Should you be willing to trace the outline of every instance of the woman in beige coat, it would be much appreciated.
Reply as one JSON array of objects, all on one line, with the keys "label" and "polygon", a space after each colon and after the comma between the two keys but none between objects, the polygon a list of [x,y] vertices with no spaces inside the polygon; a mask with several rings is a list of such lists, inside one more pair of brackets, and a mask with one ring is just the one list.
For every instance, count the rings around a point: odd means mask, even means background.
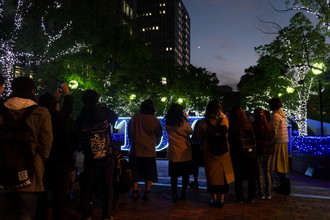
[{"label": "woman in beige coat", "polygon": [[[192,174],[192,153],[191,146],[189,141],[189,137],[193,132],[191,127],[187,120],[183,110],[184,110],[182,106],[178,104],[172,104],[165,117],[166,126],[166,130],[168,134],[169,144],[167,155],[169,162],[169,175],[171,178],[172,198],[174,203],[177,199],[186,200],[186,191],[189,181],[189,175]],[[182,187],[180,196],[178,199],[177,192],[177,184],[179,175],[182,177]]]},{"label": "woman in beige coat", "polygon": [[211,153],[208,141],[208,132],[207,134],[208,123],[215,125],[218,123],[227,127],[229,127],[227,118],[226,117],[222,110],[221,104],[218,101],[214,100],[207,105],[205,116],[198,129],[197,134],[200,139],[203,140],[203,146],[205,171],[207,180],[207,190],[211,196],[211,200],[210,205],[213,207],[223,207],[225,194],[229,191],[229,184],[234,182],[234,175],[231,158],[230,158],[228,139],[227,142],[228,152],[218,155],[214,155]]}]

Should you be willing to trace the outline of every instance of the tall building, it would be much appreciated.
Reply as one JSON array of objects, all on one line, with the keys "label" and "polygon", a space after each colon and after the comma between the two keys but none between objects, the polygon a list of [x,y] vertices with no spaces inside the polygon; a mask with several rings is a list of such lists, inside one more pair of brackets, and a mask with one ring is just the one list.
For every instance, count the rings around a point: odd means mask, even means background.
[{"label": "tall building", "polygon": [[120,13],[121,13],[131,19],[133,19],[135,18],[136,6],[136,2],[139,0],[114,0],[117,9],[119,9]]},{"label": "tall building", "polygon": [[137,0],[137,6],[136,17],[138,25],[145,34],[145,38],[147,42],[151,46],[152,54],[154,60],[170,62],[177,66],[182,65],[190,65],[190,17],[182,1],[183,0]]}]

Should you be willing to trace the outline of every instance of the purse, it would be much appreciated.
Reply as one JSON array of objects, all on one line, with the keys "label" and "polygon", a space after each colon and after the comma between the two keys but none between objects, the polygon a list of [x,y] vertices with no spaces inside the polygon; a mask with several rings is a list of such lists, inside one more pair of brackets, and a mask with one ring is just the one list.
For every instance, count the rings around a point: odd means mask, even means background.
[{"label": "purse", "polygon": [[240,143],[243,149],[245,157],[251,158],[252,157],[256,157],[256,142],[254,134],[252,129],[241,129],[240,132]]}]

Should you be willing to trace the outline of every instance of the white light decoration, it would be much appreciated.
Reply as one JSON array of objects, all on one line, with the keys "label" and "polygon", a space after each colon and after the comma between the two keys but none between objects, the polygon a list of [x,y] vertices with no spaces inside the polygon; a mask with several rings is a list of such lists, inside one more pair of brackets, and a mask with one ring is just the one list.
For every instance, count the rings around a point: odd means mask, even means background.
[{"label": "white light decoration", "polygon": [[326,68],[324,63],[315,63],[312,68],[312,72],[316,75],[318,75],[322,73],[323,73],[323,72],[325,69]]},{"label": "white light decoration", "polygon": [[287,87],[286,89],[287,93],[292,94],[290,93],[294,93],[295,89],[292,87]]},{"label": "white light decoration", "polygon": [[[5,78],[5,90],[3,94],[4,98],[8,96],[11,90],[11,82],[13,79],[13,72],[14,66],[27,65],[39,65],[42,63],[53,61],[65,55],[79,52],[83,48],[87,48],[87,45],[81,43],[77,43],[71,47],[56,54],[51,56],[49,55],[49,51],[53,44],[63,36],[64,32],[68,31],[71,27],[72,23],[71,21],[64,25],[63,28],[53,35],[48,33],[46,28],[45,23],[44,17],[41,17],[41,29],[43,33],[47,40],[44,51],[40,54],[35,54],[31,52],[23,51],[17,51],[16,45],[18,37],[22,29],[23,24],[24,20],[24,16],[29,10],[33,5],[25,0],[18,0],[14,16],[14,22],[13,30],[4,38],[0,38],[0,63],[2,66],[2,71]],[[1,23],[5,13],[4,0],[0,0],[0,21]],[[48,6],[48,9],[58,9],[62,6],[57,2],[53,2],[53,4]],[[48,15],[48,11],[43,11],[44,15]]]},{"label": "white light decoration", "polygon": [[308,13],[313,15],[318,19],[323,21],[323,25],[329,30],[330,30],[330,22],[328,17],[328,13],[330,10],[330,1],[328,0],[327,0],[325,4],[323,6],[319,5],[320,7],[319,11],[323,11],[324,12],[323,14],[317,11],[314,11],[318,9],[315,9],[315,10],[311,8],[303,6],[297,6],[292,8],[292,10],[305,11]]},{"label": "white light decoration", "polygon": [[308,136],[307,123],[307,105],[311,92],[312,85],[313,85],[315,80],[312,76],[310,80],[306,80],[306,76],[311,70],[309,63],[310,58],[307,54],[302,56],[301,63],[297,64],[289,57],[292,55],[290,51],[292,50],[291,41],[287,38],[285,42],[288,50],[288,54],[289,58],[286,63],[289,68],[288,74],[292,73],[294,77],[286,77],[294,89],[297,90],[298,100],[298,104],[297,108],[287,112],[287,115],[293,115],[297,124],[298,128],[299,136]]},{"label": "white light decoration", "polygon": [[79,85],[79,83],[75,80],[70,80],[68,86],[72,89],[77,89]]},{"label": "white light decoration", "polygon": [[178,98],[177,103],[182,104],[183,103],[183,99],[182,98]]},{"label": "white light decoration", "polygon": [[162,97],[161,100],[161,102],[166,102],[167,100],[167,98],[166,97]]},{"label": "white light decoration", "polygon": [[136,98],[137,96],[135,94],[131,94],[129,98],[131,100],[137,99]]},{"label": "white light decoration", "polygon": [[166,85],[167,83],[167,78],[166,77],[162,77],[161,79],[161,83],[162,85]]}]

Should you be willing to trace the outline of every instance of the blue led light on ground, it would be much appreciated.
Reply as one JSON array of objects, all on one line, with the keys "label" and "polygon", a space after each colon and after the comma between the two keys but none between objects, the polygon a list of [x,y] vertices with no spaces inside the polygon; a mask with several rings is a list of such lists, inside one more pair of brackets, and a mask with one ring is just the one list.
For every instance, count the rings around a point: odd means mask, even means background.
[{"label": "blue led light on ground", "polygon": [[293,150],[297,152],[297,153],[301,153],[317,155],[330,156],[330,137],[307,136],[306,136],[294,136],[292,141],[293,145]]}]

